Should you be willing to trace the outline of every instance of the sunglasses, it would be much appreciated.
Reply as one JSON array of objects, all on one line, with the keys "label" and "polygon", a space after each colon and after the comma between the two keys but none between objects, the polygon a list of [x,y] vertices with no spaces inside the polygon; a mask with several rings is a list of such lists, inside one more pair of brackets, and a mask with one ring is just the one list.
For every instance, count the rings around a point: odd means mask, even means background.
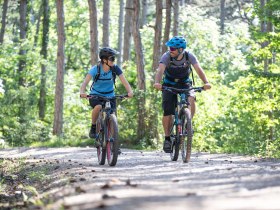
[{"label": "sunglasses", "polygon": [[169,46],[170,51],[175,51],[179,48],[170,47]]},{"label": "sunglasses", "polygon": [[114,56],[110,56],[109,58],[108,56],[108,60],[114,62],[115,61],[115,57]]}]

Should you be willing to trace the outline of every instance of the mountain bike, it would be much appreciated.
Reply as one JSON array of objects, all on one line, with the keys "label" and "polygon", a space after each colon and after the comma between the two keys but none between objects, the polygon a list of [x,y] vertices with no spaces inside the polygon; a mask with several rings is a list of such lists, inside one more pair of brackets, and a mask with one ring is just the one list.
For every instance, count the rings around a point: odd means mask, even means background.
[{"label": "mountain bike", "polygon": [[97,153],[99,165],[104,165],[107,157],[107,161],[110,166],[114,166],[116,165],[119,153],[118,127],[117,118],[114,110],[111,106],[110,100],[114,99],[118,99],[122,100],[128,97],[127,95],[117,95],[113,97],[106,97],[95,95],[88,95],[87,98],[96,98],[102,102],[102,109],[100,110],[96,125],[96,143]]},{"label": "mountain bike", "polygon": [[175,111],[174,120],[170,131],[171,145],[172,152],[170,153],[170,157],[172,161],[178,161],[179,151],[181,147],[181,153],[183,162],[190,162],[192,144],[193,136],[193,130],[191,112],[189,108],[190,104],[188,100],[191,91],[200,92],[203,90],[203,87],[192,87],[185,89],[179,89],[171,87],[163,86],[161,91],[167,91],[177,95],[178,99],[177,104]]}]

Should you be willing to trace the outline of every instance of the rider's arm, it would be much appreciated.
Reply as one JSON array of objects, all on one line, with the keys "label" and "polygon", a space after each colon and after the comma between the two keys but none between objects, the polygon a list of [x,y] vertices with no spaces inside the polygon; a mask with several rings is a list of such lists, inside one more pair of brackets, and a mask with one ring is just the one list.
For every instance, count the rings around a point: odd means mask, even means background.
[{"label": "rider's arm", "polygon": [[93,77],[89,74],[88,73],[84,80],[80,88],[80,97],[82,98],[86,98],[87,96],[86,92],[85,94],[86,90],[86,87],[92,78]]},{"label": "rider's arm", "polygon": [[162,86],[160,83],[160,82],[162,79],[165,69],[165,65],[162,63],[160,63],[155,76],[155,80],[154,87],[159,90],[161,90]]},{"label": "rider's arm", "polygon": [[128,93],[128,97],[132,97],[133,95],[133,93],[132,89],[130,85],[123,74],[122,74],[118,76],[120,77],[119,78],[122,83],[123,84],[125,88]]},{"label": "rider's arm", "polygon": [[195,69],[200,79],[203,81],[204,85],[204,89],[207,90],[205,89],[210,89],[211,87],[210,83],[209,83],[204,71],[203,70],[201,66],[200,67],[199,63],[194,64],[193,66]]}]

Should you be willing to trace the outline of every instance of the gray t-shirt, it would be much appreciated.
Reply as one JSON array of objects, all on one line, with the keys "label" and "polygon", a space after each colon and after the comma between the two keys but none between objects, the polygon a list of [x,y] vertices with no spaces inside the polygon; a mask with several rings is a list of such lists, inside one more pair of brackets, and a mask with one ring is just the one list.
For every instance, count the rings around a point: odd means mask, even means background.
[{"label": "gray t-shirt", "polygon": [[[188,69],[187,71],[186,67],[189,63],[192,65],[196,64],[198,63],[197,59],[192,53],[188,52],[188,62],[187,60],[186,51],[184,51],[183,56],[184,57],[180,60],[172,59],[172,62],[170,66],[170,62],[171,60],[170,53],[171,52],[167,52],[163,54],[160,60],[160,63],[164,64],[166,67],[170,67],[168,71],[167,69],[166,75],[163,79],[163,83],[167,84],[176,85],[177,83],[176,81],[169,79],[171,78],[165,77],[168,75],[173,78],[179,78],[184,80],[184,83],[191,83],[191,80],[188,75],[190,74],[190,70]],[[171,67],[175,67],[175,69],[173,68]]]},{"label": "gray t-shirt", "polygon": [[[165,66],[169,66],[170,60],[170,53],[168,50],[167,52],[163,54],[160,60],[160,63],[164,64]],[[179,66],[184,66],[184,64],[185,64],[187,60],[186,59],[185,52],[184,55],[182,59],[180,60],[173,59],[173,62],[176,66],[181,67]],[[197,63],[198,63],[197,59],[195,55],[189,52],[188,51],[188,56],[189,62],[193,65]]]}]

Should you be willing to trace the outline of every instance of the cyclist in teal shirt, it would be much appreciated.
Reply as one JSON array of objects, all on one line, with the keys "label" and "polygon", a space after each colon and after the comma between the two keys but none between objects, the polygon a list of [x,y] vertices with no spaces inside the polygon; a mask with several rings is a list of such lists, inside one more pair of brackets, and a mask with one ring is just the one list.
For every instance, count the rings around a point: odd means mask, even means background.
[{"label": "cyclist in teal shirt", "polygon": [[[100,48],[99,55],[100,60],[99,64],[94,66],[90,69],[83,82],[80,89],[80,98],[87,98],[86,88],[89,82],[93,80],[90,90],[90,95],[98,95],[107,97],[111,97],[115,96],[114,87],[114,80],[117,75],[124,86],[127,92],[128,97],[133,97],[133,92],[130,85],[123,74],[122,70],[118,66],[114,64],[115,56],[119,53],[113,49],[109,47]],[[90,104],[93,109],[92,112],[92,123],[89,135],[90,138],[96,138],[96,122],[100,111],[102,107],[102,102],[95,98],[90,98],[89,101]],[[116,107],[116,103],[115,99],[111,99],[111,106],[114,110]]]}]

